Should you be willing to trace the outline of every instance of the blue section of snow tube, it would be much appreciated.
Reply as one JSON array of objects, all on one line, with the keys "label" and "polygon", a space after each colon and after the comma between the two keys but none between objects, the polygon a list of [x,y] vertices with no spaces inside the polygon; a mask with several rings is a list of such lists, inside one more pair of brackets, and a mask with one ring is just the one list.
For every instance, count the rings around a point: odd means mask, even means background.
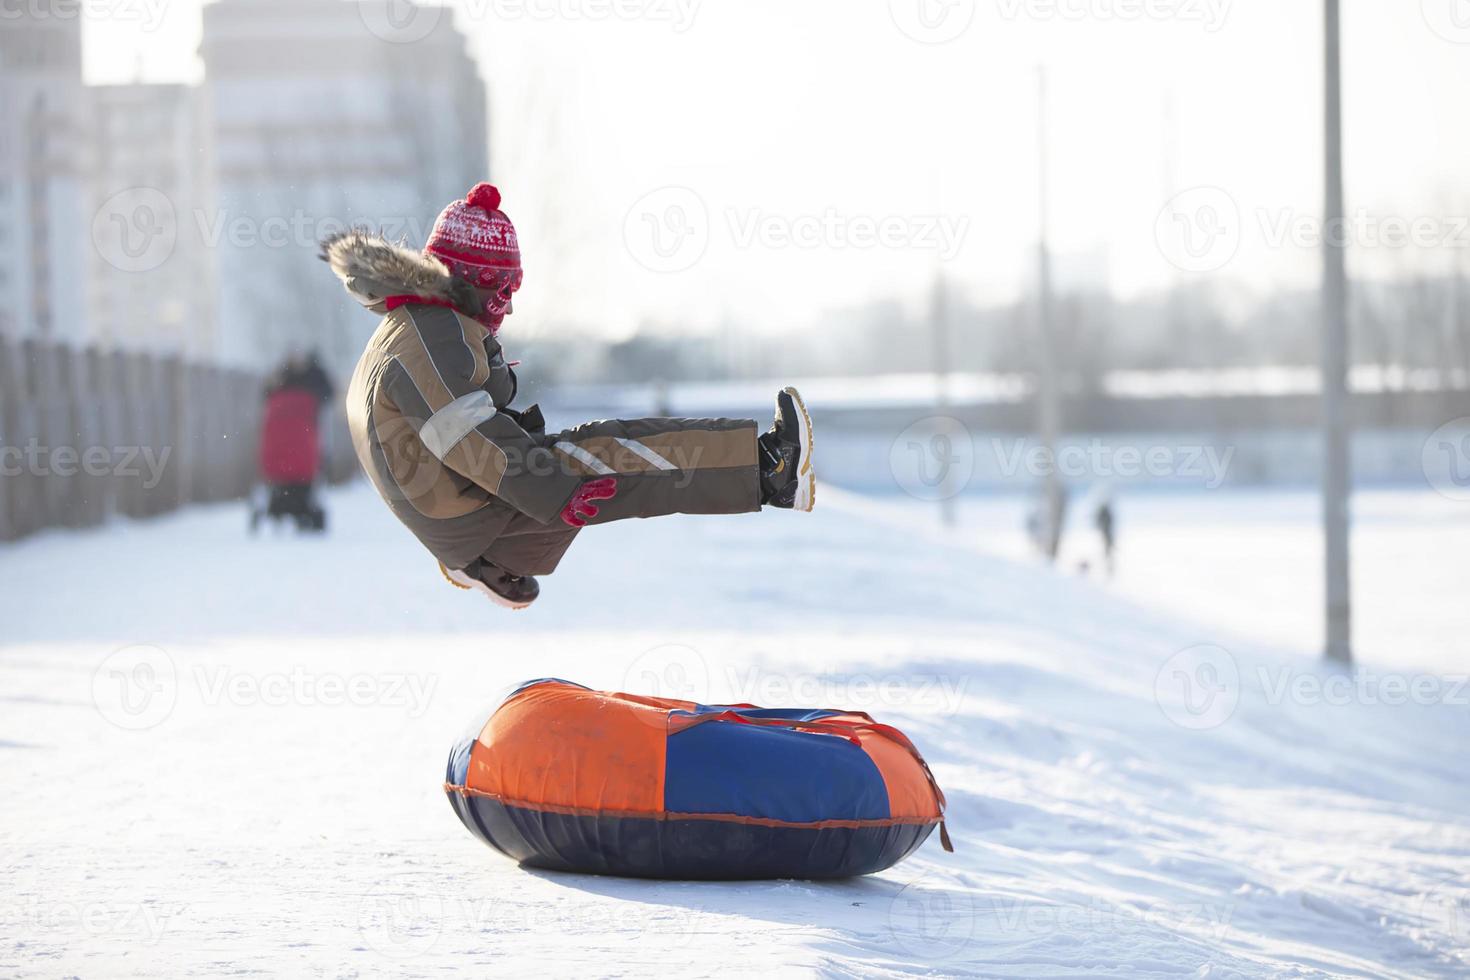
[{"label": "blue section of snow tube", "polygon": [[[714,720],[670,735],[667,744],[664,808],[670,813],[717,813],[803,823],[827,820],[881,820],[890,818],[888,793],[882,775],[864,749],[840,737]],[[748,716],[787,717],[781,714],[747,711]]]}]

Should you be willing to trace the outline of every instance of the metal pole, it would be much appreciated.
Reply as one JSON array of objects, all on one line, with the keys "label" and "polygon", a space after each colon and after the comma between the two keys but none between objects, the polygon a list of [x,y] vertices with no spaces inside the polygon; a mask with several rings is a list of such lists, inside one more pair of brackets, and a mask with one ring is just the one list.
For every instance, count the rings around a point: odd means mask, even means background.
[{"label": "metal pole", "polygon": [[[936,274],[930,312],[936,393],[936,415],[942,417],[948,415],[949,401],[949,367],[948,306],[945,280],[942,271]],[[953,527],[956,523],[956,512],[953,463],[945,460],[940,497],[941,521],[945,527]]]},{"label": "metal pole", "polygon": [[1050,466],[1045,479],[1045,507],[1044,550],[1048,559],[1054,561],[1058,555],[1063,514],[1063,496],[1056,456],[1060,425],[1060,410],[1052,312],[1052,282],[1049,248],[1049,168],[1047,78],[1045,66],[1038,68],[1038,224],[1038,337],[1039,359],[1038,424],[1040,438],[1047,451]]},{"label": "metal pole", "polygon": [[1345,261],[1346,239],[1343,169],[1339,0],[1325,0],[1325,187],[1322,303],[1323,335],[1321,359],[1324,460],[1322,479],[1322,506],[1325,546],[1325,653],[1329,660],[1343,664],[1352,663],[1349,547],[1350,458],[1347,379],[1347,282]]}]

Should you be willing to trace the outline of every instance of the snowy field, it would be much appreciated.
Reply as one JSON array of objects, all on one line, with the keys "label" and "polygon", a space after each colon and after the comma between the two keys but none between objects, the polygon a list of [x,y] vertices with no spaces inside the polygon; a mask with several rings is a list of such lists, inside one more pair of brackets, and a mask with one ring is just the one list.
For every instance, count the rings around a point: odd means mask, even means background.
[{"label": "snowy field", "polygon": [[[1460,976],[1470,965],[1470,692],[1449,672],[1332,674],[1304,655],[1269,580],[1284,569],[1270,542],[1306,540],[1296,518],[1229,538],[1241,555],[1216,581],[1217,604],[1198,599],[1199,577],[1152,596],[1133,580],[1150,562],[1142,515],[1123,502],[1123,579],[1112,587],[978,551],[969,535],[938,535],[900,506],[875,506],[823,489],[816,514],[623,523],[586,534],[533,610],[513,615],[451,588],[366,488],[336,495],[328,539],[246,538],[241,508],[219,507],[93,533],[55,533],[0,550],[0,781],[0,975],[625,976],[1024,976],[1029,977]],[[910,860],[883,874],[841,883],[665,884],[524,871],[469,836],[439,790],[448,746],[513,682],[547,674],[641,693],[859,708],[905,728],[928,757],[949,797],[953,855],[932,839]],[[1426,598],[1446,649],[1463,636],[1463,540],[1425,533],[1404,543],[1393,570],[1410,581],[1460,575],[1455,607]],[[1392,635],[1371,641],[1390,658]]]},{"label": "snowy field", "polygon": [[[1181,491],[1123,490],[1115,498],[1119,540],[1115,577],[1109,588],[1142,604],[1151,605],[1236,636],[1294,651],[1314,653],[1322,648],[1322,554],[1319,497],[1312,489],[1232,489]],[[1470,673],[1470,624],[1464,602],[1470,583],[1470,503],[1447,498],[1428,488],[1359,490],[1353,501],[1354,640],[1359,659],[1371,667]],[[1021,561],[1035,561],[1023,529],[1028,501],[1019,494],[963,497],[957,508],[958,528],[949,536],[985,552]],[[1084,492],[1072,499],[1060,567],[1075,574],[1084,563],[1095,577],[1101,574],[1100,540],[1091,523],[1091,503]],[[897,494],[884,500],[897,506],[900,520],[938,525],[939,504],[915,502]]]}]

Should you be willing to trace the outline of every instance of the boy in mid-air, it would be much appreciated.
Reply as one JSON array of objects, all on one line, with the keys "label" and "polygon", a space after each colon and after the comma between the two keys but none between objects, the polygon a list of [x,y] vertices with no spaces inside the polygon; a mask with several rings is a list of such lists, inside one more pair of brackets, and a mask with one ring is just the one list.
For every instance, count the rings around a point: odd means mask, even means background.
[{"label": "boy in mid-air", "polygon": [[539,408],[512,409],[518,383],[496,337],[523,278],[517,236],[494,187],[483,183],[441,212],[422,254],[360,230],[327,238],[322,254],[354,299],[384,317],[368,344],[346,394],[349,425],[361,465],[390,508],[436,558],[449,581],[511,608],[525,608],[540,594],[535,576],[552,573],[583,526],[630,518],[680,514],[729,514],[759,511],[763,506],[810,511],[815,497],[811,420],[797,391],[789,386],[776,395],[776,422],[762,434],[753,420],[660,418],[593,422],[548,435]]}]

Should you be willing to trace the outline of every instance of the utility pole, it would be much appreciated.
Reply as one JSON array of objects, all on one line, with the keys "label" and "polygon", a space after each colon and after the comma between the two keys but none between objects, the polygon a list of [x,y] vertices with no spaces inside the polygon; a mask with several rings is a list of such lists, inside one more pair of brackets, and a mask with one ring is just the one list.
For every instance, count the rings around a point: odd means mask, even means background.
[{"label": "utility pole", "polygon": [[1049,146],[1046,68],[1042,65],[1038,70],[1038,223],[1037,332],[1039,375],[1037,396],[1039,437],[1046,450],[1049,467],[1045,480],[1044,519],[1042,546],[1048,560],[1055,561],[1059,550],[1064,504],[1057,458],[1061,412],[1054,337],[1051,264],[1049,245]]},{"label": "utility pole", "polygon": [[1322,509],[1325,545],[1325,654],[1330,661],[1346,665],[1352,662],[1349,548],[1350,450],[1347,412],[1348,392],[1346,237],[1343,166],[1339,0],[1325,0],[1325,189],[1322,300],[1323,331],[1321,365],[1324,459],[1322,478]]}]

